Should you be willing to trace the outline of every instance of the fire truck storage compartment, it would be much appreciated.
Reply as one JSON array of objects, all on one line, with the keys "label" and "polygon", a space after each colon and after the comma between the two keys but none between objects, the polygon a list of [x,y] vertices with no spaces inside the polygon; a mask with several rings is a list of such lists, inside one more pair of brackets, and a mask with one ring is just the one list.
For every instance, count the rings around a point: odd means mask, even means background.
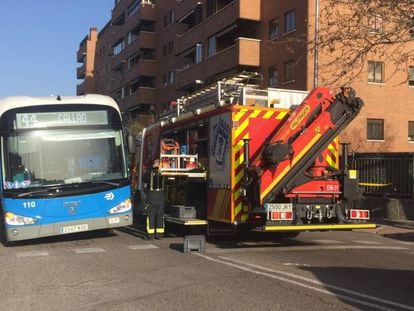
[{"label": "fire truck storage compartment", "polygon": [[171,205],[170,208],[170,216],[173,217],[181,219],[195,219],[196,217],[196,211],[195,207],[191,206],[177,205]]}]

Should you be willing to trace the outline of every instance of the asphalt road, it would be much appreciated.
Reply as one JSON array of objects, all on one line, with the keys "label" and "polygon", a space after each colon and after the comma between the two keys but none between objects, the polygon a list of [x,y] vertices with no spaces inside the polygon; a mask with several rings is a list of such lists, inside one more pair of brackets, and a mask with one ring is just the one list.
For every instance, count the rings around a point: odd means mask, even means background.
[{"label": "asphalt road", "polygon": [[0,244],[0,260],[2,267],[0,282],[1,310],[414,310],[414,235],[409,233],[387,237],[361,232],[323,232],[303,233],[294,239],[281,239],[275,236],[256,235],[241,238],[219,237],[208,240],[205,253],[184,254],[182,250],[183,238],[178,236],[168,237],[160,241],[147,241],[142,238],[143,232],[137,228],[131,227],[109,233],[104,231],[49,238],[5,247]]}]

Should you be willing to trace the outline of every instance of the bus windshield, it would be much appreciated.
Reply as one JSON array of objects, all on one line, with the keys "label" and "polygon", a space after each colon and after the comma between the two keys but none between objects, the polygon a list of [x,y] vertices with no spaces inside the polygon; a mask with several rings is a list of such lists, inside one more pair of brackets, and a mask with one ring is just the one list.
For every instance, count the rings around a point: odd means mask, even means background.
[{"label": "bus windshield", "polygon": [[39,129],[27,131],[15,132],[4,138],[3,145],[2,165],[3,169],[3,188],[8,189],[32,188],[97,181],[107,181],[123,179],[127,178],[127,174],[122,139],[122,133],[120,129],[78,129]]}]

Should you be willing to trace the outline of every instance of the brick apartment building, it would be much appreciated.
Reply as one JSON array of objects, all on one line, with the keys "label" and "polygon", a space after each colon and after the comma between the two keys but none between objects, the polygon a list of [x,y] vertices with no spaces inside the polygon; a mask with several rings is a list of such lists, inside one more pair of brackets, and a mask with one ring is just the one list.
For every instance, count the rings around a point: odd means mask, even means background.
[{"label": "brick apartment building", "polygon": [[[317,17],[315,0],[278,1],[258,0],[179,0],[175,1],[159,0],[115,0],[111,19],[99,32],[91,27],[89,34],[81,41],[77,55],[77,61],[82,64],[77,71],[77,78],[84,80],[77,86],[77,94],[100,93],[109,95],[116,99],[128,122],[148,123],[177,98],[215,81],[242,71],[260,72],[264,78],[261,87],[273,87],[290,89],[311,90],[315,85],[328,85],[336,89],[343,83],[350,81],[358,96],[364,99],[366,105],[361,114],[340,137],[341,141],[351,142],[351,149],[360,152],[414,152],[414,59],[401,71],[394,72],[393,64],[387,61],[386,55],[372,53],[362,61],[357,75],[351,72],[345,73],[340,70],[327,73],[322,70],[329,62],[335,52],[310,48],[310,43],[315,36],[315,25],[324,24],[323,18],[315,23]],[[324,0],[319,0],[322,10]],[[346,80],[347,76],[353,75],[351,80]],[[343,79],[331,79],[340,75]]]}]

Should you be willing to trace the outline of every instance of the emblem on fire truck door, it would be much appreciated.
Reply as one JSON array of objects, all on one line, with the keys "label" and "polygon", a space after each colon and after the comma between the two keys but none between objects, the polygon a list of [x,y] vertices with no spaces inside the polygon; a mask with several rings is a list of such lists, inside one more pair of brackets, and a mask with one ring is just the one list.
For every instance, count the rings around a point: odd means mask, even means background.
[{"label": "emblem on fire truck door", "polygon": [[215,162],[221,168],[224,164],[228,150],[229,143],[230,137],[230,128],[228,124],[221,118],[220,118],[218,122],[214,125],[213,130],[213,145],[211,151],[211,155]]}]

